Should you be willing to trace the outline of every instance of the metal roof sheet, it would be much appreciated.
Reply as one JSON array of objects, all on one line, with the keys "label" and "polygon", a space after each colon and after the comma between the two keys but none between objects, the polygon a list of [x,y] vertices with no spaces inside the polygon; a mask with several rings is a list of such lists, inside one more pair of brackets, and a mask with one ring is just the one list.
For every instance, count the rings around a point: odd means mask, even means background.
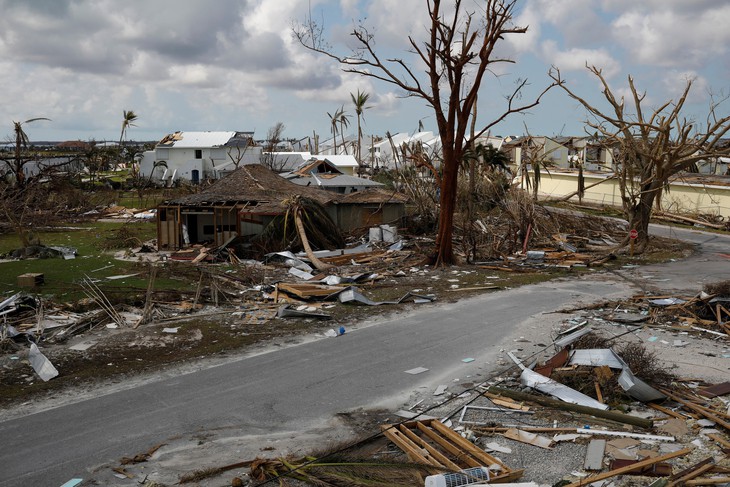
[{"label": "metal roof sheet", "polygon": [[309,176],[302,176],[298,175],[294,177],[289,177],[292,175],[287,175],[288,179],[292,182],[299,185],[317,187],[315,186],[332,187],[380,187],[384,184],[374,181],[349,175],[317,174],[313,173]]},{"label": "metal roof sheet", "polygon": [[578,391],[553,380],[529,369],[525,368],[521,374],[521,383],[546,394],[551,395],[565,402],[576,404],[603,410],[610,409],[608,406]]},{"label": "metal roof sheet", "polygon": [[614,369],[623,369],[624,365],[611,349],[578,349],[571,352],[571,358],[569,362],[572,365],[584,365],[597,367],[605,365]]},{"label": "metal roof sheet", "polygon": [[322,158],[338,167],[357,167],[359,166],[354,156],[350,155],[327,155]]}]

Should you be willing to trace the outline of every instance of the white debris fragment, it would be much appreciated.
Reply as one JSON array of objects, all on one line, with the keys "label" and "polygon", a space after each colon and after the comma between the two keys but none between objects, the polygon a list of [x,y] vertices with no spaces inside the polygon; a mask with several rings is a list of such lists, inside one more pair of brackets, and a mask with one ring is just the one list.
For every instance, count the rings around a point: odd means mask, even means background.
[{"label": "white debris fragment", "polygon": [[47,381],[59,375],[58,371],[51,362],[51,361],[44,356],[35,343],[31,343],[28,359],[31,365],[35,371],[43,381]]}]

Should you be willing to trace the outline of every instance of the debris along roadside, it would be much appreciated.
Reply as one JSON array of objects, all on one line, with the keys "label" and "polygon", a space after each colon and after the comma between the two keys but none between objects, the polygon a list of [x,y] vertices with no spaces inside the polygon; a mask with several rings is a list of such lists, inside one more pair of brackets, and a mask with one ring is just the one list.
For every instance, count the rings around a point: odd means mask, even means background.
[{"label": "debris along roadside", "polygon": [[[142,370],[153,368],[155,359],[164,364],[193,357],[196,349],[203,355],[285,335],[311,331],[319,320],[335,321],[334,330],[351,328],[352,322],[396,306],[427,303],[446,298],[443,291],[459,291],[458,298],[476,292],[499,289],[551,276],[543,265],[529,267],[529,274],[516,276],[475,266],[438,270],[423,265],[419,240],[386,242],[376,239],[369,243],[342,249],[314,252],[315,256],[330,267],[326,272],[315,271],[305,253],[274,252],[261,261],[237,259],[235,250],[226,244],[213,248],[198,246],[186,251],[150,253],[150,245],[118,253],[118,257],[137,262],[138,271],[122,276],[99,277],[97,269],[79,279],[76,284],[87,297],[75,303],[57,303],[47,297],[29,294],[14,296],[33,303],[21,310],[9,305],[4,316],[2,363],[3,387],[18,389],[2,396],[5,404],[38,388],[35,375],[27,373],[29,345],[32,341],[59,373],[43,390],[55,389],[71,375],[89,380],[102,379],[123,371]],[[120,295],[105,284],[123,285],[126,278],[147,279],[147,288]],[[189,284],[175,291],[156,289],[157,279],[178,280]],[[166,348],[165,356],[153,358],[137,349]],[[193,320],[204,320],[205,326],[173,326]],[[104,371],[93,366],[95,361],[109,365]],[[225,338],[224,326],[231,332]]]},{"label": "debris along roadside", "polygon": [[[88,297],[85,302],[53,303],[47,296],[37,309],[46,308],[45,314],[67,315],[57,323],[37,327],[41,333],[37,345],[60,373],[44,390],[55,388],[71,374],[83,381],[107,378],[116,370],[127,373],[184,360],[236,349],[260,341],[313,330],[318,320],[343,321],[334,325],[350,328],[352,322],[406,303],[423,304],[439,298],[454,300],[473,293],[494,290],[544,280],[574,268],[598,265],[612,258],[611,245],[616,244],[614,223],[563,215],[558,218],[550,217],[549,229],[533,230],[525,241],[499,247],[500,261],[485,261],[477,265],[438,270],[422,265],[424,249],[433,243],[426,237],[410,237],[408,241],[398,239],[398,228],[382,225],[370,230],[370,239],[350,237],[357,245],[330,251],[314,251],[313,256],[329,267],[325,272],[315,271],[304,253],[275,252],[262,261],[245,260],[240,241],[233,238],[216,247],[197,244],[176,252],[154,252],[155,241],[144,242],[115,231],[107,240],[117,259],[135,262],[138,272],[98,279],[97,275],[77,279],[74,286],[83,284]],[[20,372],[26,364],[27,343],[13,354],[0,357],[3,367],[3,385],[18,389],[0,396],[4,405],[33,391],[34,376]],[[298,296],[278,288],[300,289],[303,283],[340,287],[353,286],[331,302],[305,292]],[[119,286],[130,276],[148,280],[147,289],[132,288],[119,292]],[[140,356],[129,344],[166,349],[166,353],[153,359],[150,354]],[[173,290],[155,289],[155,268],[167,282],[178,281]],[[205,320],[202,327],[167,325],[192,319]],[[41,320],[29,315],[18,323],[31,328]],[[179,328],[174,337],[161,336],[163,328]],[[113,278],[118,287],[116,295],[104,284]],[[111,365],[103,371],[92,366],[96,360]],[[118,250],[121,243],[137,245],[134,249]],[[481,226],[498,224],[485,220]],[[114,267],[110,264],[91,273]],[[59,283],[46,283],[46,289]],[[44,287],[32,290],[40,293]]]},{"label": "debris along roadside", "polygon": [[[641,309],[640,299],[590,309],[570,311],[575,315],[554,330],[552,344],[531,355],[520,358],[524,351],[504,351],[503,363],[510,368],[469,389],[454,386],[444,395],[445,386],[439,386],[437,398],[418,401],[414,406],[398,413],[412,422],[423,417],[436,417],[513,469],[524,469],[520,482],[536,482],[540,485],[628,487],[642,485],[730,485],[730,358],[730,339],[700,331],[673,328],[674,316]],[[695,365],[688,368],[687,363],[673,364],[676,355],[664,356],[662,350],[678,350],[671,341],[647,340],[664,325],[667,333],[680,334],[694,343]],[[726,282],[710,286],[717,296],[724,296]],[[714,357],[715,372],[698,357]],[[702,294],[700,301],[708,304],[713,298]],[[683,351],[692,348],[689,344],[678,349]],[[697,376],[716,378],[710,382]],[[637,315],[627,320],[620,319],[632,314]]]},{"label": "debris along roadside", "polygon": [[[317,280],[291,275],[291,269],[309,266],[307,257],[291,255],[264,261],[241,261],[235,264],[204,262],[193,264],[163,258],[150,262],[148,254],[138,266],[139,271],[127,276],[100,277],[97,273],[85,276],[75,284],[87,297],[72,303],[57,303],[51,298],[29,293],[15,293],[4,300],[2,310],[0,364],[2,405],[28,399],[29,394],[57,389],[67,385],[78,385],[136,371],[152,371],[157,366],[238,349],[251,344],[280,337],[315,332],[329,336],[332,330],[351,329],[357,321],[394,307],[433,302],[444,290],[483,284],[486,275],[490,283],[512,285],[509,275],[503,278],[493,272],[467,269],[436,270],[420,264],[420,257],[411,244],[400,243],[381,249],[378,244],[333,252],[322,259],[347,257],[348,261],[317,276]],[[52,381],[39,381],[29,362],[30,343],[34,343],[59,373]],[[122,295],[107,283],[122,286],[130,275],[147,279],[147,287]],[[178,280],[187,284],[177,290],[158,284],[159,279]],[[353,304],[380,304],[380,310]],[[321,329],[320,320],[328,320],[326,329]],[[161,354],[148,354],[153,349],[162,350]],[[333,289],[320,294],[315,289]],[[341,297],[337,291],[347,291]]]},{"label": "debris along roadside", "polygon": [[[306,456],[249,459],[233,478],[258,483],[296,478],[306,485],[319,485],[317,481],[327,481],[334,485],[357,485],[358,475],[366,476],[364,464],[377,469],[393,485],[478,485],[494,481],[494,485],[547,486],[552,485],[621,487],[655,485],[726,485],[730,480],[730,384],[725,364],[724,379],[713,383],[694,375],[704,367],[667,369],[673,358],[663,359],[653,351],[659,342],[645,339],[658,326],[636,308],[631,318],[630,301],[606,307],[573,311],[553,332],[553,343],[526,357],[522,350],[504,351],[504,363],[512,366],[478,385],[440,385],[414,404],[395,413],[364,440]],[[727,342],[698,332],[685,338],[695,341],[698,349],[718,356],[729,351]],[[538,391],[543,381],[524,380],[526,370],[550,379],[563,388]],[[423,367],[406,373],[426,373],[430,371]],[[385,473],[398,469],[399,475]]]}]

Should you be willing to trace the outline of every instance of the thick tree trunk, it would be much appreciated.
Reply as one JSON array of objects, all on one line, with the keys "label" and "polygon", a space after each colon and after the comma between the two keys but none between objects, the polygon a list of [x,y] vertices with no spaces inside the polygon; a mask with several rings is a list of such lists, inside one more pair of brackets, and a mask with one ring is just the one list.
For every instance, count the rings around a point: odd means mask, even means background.
[{"label": "thick tree trunk", "polygon": [[[629,216],[629,229],[638,231],[638,235],[634,242],[634,253],[642,253],[646,248],[648,243],[649,233],[648,228],[657,191],[653,184],[644,188],[638,200],[631,209]],[[625,245],[630,244],[628,236],[624,242]]]},{"label": "thick tree trunk", "polygon": [[443,171],[441,184],[440,203],[438,230],[436,241],[436,253],[433,261],[434,265],[439,266],[457,263],[453,250],[453,221],[456,205],[458,170],[458,162],[454,156],[453,152],[447,154],[448,151],[444,151]]}]

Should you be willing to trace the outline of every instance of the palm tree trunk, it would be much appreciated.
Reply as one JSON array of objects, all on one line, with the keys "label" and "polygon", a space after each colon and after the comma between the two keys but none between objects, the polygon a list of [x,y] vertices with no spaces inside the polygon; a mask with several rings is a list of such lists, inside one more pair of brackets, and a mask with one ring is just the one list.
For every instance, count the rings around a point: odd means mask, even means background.
[{"label": "palm tree trunk", "polygon": [[362,176],[362,169],[361,146],[361,140],[362,136],[361,131],[361,124],[360,115],[358,112],[357,117],[357,154],[358,172],[358,176]]},{"label": "palm tree trunk", "polygon": [[298,211],[294,211],[294,217],[295,223],[298,233],[306,254],[308,258],[319,271],[330,269],[332,266],[321,261],[317,258],[312,250],[308,240],[304,226]]}]

